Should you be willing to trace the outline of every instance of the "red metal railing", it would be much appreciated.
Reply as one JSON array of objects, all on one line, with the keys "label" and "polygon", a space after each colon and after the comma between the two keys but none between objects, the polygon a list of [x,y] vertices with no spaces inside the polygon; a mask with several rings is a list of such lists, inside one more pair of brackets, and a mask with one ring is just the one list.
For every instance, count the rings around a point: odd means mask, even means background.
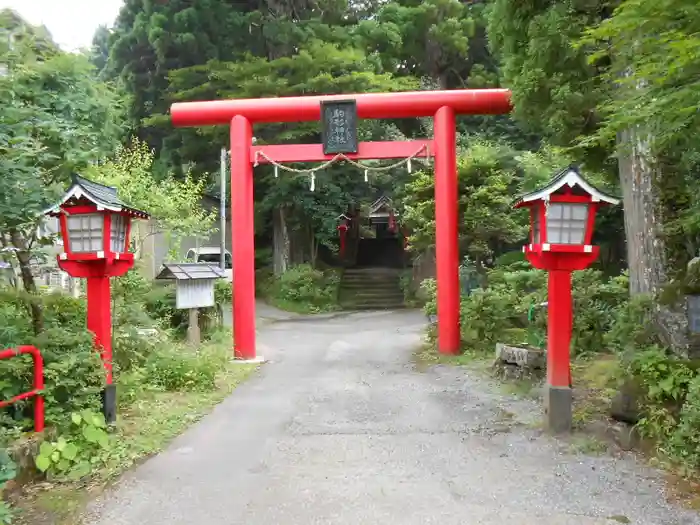
[{"label": "red metal railing", "polygon": [[44,429],[44,398],[42,394],[44,388],[43,359],[39,350],[33,346],[21,346],[14,349],[8,349],[0,351],[0,360],[6,359],[17,356],[28,354],[32,356],[34,365],[34,377],[32,390],[16,396],[6,401],[0,401],[0,409],[24,399],[35,397],[34,404],[34,414],[35,432],[42,432]]}]

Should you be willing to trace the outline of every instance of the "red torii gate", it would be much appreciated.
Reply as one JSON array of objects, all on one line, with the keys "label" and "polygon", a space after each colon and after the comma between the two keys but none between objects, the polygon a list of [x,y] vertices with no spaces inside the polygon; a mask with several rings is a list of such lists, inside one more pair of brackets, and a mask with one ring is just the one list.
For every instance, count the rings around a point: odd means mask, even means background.
[{"label": "red torii gate", "polygon": [[456,154],[456,114],[502,114],[510,112],[510,91],[505,89],[479,89],[470,90],[430,91],[227,100],[176,103],[171,106],[172,123],[176,126],[203,126],[229,124],[231,147],[231,207],[233,262],[234,353],[237,359],[252,360],[256,358],[253,163],[266,163],[266,157],[277,162],[318,162],[331,160],[335,155],[325,155],[321,144],[303,144],[252,146],[252,124],[315,121],[321,119],[321,104],[325,102],[355,100],[358,118],[371,119],[413,118],[431,116],[435,119],[433,140],[394,142],[360,142],[357,153],[345,155],[354,160],[405,158],[412,156],[434,156],[435,172],[437,306],[438,312],[438,350],[444,354],[457,354],[460,346],[459,308],[460,304]]}]

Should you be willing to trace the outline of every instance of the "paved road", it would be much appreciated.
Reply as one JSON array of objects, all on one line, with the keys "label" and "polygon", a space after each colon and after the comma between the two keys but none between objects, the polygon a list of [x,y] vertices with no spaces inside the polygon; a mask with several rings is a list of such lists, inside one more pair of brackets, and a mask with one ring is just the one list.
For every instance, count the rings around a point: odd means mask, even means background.
[{"label": "paved road", "polygon": [[86,525],[314,525],[430,525],[589,525],[629,523],[637,525],[700,525],[700,518],[666,503],[660,477],[627,458],[594,457],[573,453],[571,447],[541,434],[531,423],[540,417],[536,404],[502,396],[486,380],[447,366],[420,372],[411,364],[411,354],[420,341],[425,319],[417,312],[346,315],[321,319],[286,319],[269,312],[260,334],[268,364],[198,425],[175,441],[169,449],[141,466],[91,507]]}]

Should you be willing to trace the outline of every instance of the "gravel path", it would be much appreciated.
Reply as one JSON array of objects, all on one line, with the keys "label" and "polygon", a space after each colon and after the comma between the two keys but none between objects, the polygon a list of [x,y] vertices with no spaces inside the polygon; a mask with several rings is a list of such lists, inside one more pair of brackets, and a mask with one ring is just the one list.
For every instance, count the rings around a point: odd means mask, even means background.
[{"label": "gravel path", "polygon": [[572,446],[541,434],[534,424],[542,417],[535,403],[503,396],[485,379],[456,368],[435,367],[421,373],[412,365],[412,352],[420,343],[425,318],[418,312],[334,315],[321,319],[269,315],[260,328],[261,353],[270,360],[256,377],[244,384],[209,416],[174,442],[169,449],[136,469],[90,507],[85,525],[311,525],[315,524],[360,525],[503,525],[588,525],[629,523],[640,525],[700,525],[700,517],[666,502],[660,476],[627,457],[589,456],[572,452]]}]

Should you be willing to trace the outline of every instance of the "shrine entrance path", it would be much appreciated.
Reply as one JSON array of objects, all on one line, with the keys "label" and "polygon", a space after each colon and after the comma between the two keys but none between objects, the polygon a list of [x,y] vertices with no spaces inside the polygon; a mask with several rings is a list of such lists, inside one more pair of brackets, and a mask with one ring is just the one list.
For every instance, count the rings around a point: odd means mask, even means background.
[{"label": "shrine entrance path", "polygon": [[319,318],[277,316],[269,310],[259,324],[260,353],[270,360],[257,375],[241,386],[209,416],[172,443],[169,449],[134,470],[102,498],[92,503],[84,523],[91,525],[328,525],[482,525],[588,525],[630,523],[636,525],[700,525],[700,517],[666,502],[661,477],[628,457],[589,456],[575,452],[570,445],[542,434],[534,423],[542,418],[536,403],[507,397],[485,379],[460,368],[440,366],[418,371],[412,361],[413,350],[420,346],[426,318],[418,312],[357,313]]}]

